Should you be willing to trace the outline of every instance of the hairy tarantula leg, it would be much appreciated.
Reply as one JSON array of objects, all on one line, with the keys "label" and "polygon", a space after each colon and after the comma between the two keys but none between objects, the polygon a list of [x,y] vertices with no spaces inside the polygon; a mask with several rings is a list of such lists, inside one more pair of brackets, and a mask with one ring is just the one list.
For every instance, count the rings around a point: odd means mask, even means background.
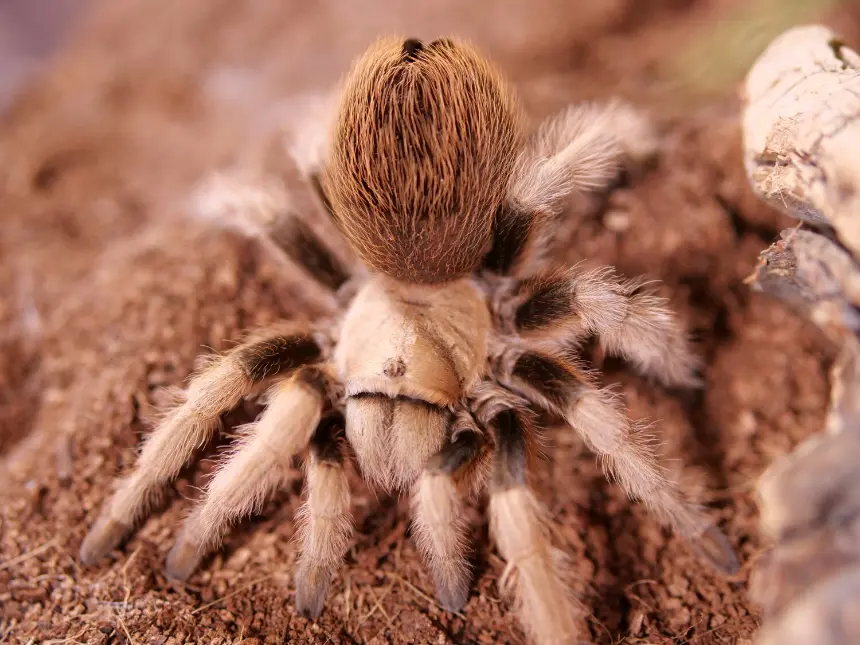
[{"label": "hairy tarantula leg", "polygon": [[634,364],[638,370],[657,379],[664,385],[692,387],[702,385],[697,375],[699,361],[691,350],[687,335],[664,299],[643,291],[641,280],[621,280],[610,267],[583,272],[570,269],[518,283],[508,301],[500,304],[509,329],[528,340],[539,344],[543,339],[555,344],[577,340],[586,335],[594,334],[607,352],[620,356]]},{"label": "hairy tarantula leg", "polygon": [[489,508],[491,534],[507,564],[501,583],[503,588],[514,587],[516,603],[522,623],[538,645],[573,642],[576,630],[575,620],[578,612],[570,591],[560,574],[564,564],[563,554],[552,547],[548,525],[548,514],[529,487],[527,481],[528,469],[529,435],[534,431],[527,417],[519,413],[506,400],[502,399],[500,405],[490,404],[490,415],[482,414],[482,421],[492,414],[489,424],[497,434],[491,484],[491,492]]},{"label": "hairy tarantula leg", "polygon": [[295,212],[288,222],[272,232],[274,241],[294,257],[319,281],[332,290],[338,291],[353,277],[364,274],[365,270],[337,228],[337,215],[322,185],[319,166],[300,170],[307,174],[302,175],[300,186],[293,186]]},{"label": "hairy tarantula leg", "polygon": [[655,137],[647,120],[629,105],[615,101],[604,105],[588,103],[570,107],[543,123],[530,139],[518,157],[507,199],[497,214],[493,245],[484,262],[484,267],[501,274],[524,275],[543,253],[558,228],[550,224],[563,210],[567,199],[575,192],[585,193],[605,190],[618,175],[625,162],[641,162],[656,150]]},{"label": "hairy tarantula leg", "polygon": [[323,186],[322,174],[325,152],[329,142],[329,134],[341,94],[336,87],[329,92],[304,96],[291,103],[287,129],[287,149],[290,158],[287,164],[302,178],[301,185],[293,190],[299,207],[296,211],[307,214],[302,218],[305,225],[311,228],[316,239],[325,246],[328,254],[352,274],[364,274],[364,267],[360,264],[337,226],[337,214]]},{"label": "hairy tarantula leg", "polygon": [[218,425],[220,415],[236,406],[255,386],[267,377],[320,359],[323,351],[319,340],[304,327],[289,322],[259,332],[226,354],[213,360],[190,380],[181,404],[169,411],[147,439],[132,473],[121,481],[117,490],[105,506],[100,517],[84,540],[80,550],[80,559],[86,564],[93,563],[117,546],[146,511],[152,501],[170,481],[174,479],[196,450],[206,443]]},{"label": "hairy tarantula leg", "polygon": [[605,466],[631,498],[643,501],[658,520],[692,542],[696,551],[722,572],[733,573],[740,567],[737,557],[727,539],[700,507],[688,501],[659,464],[653,448],[653,438],[641,427],[632,426],[616,398],[607,391],[596,388],[586,375],[565,360],[533,352],[520,354],[507,369],[514,382],[512,386],[543,408],[558,414],[580,433],[589,448],[602,458]]},{"label": "hairy tarantula leg", "polygon": [[282,222],[280,226],[272,229],[271,233],[272,241],[290,255],[294,260],[298,262],[321,284],[333,291],[337,291],[347,283],[351,276],[351,267],[342,261],[313,229],[309,224],[297,217],[291,217]]},{"label": "hairy tarantula leg", "polygon": [[[318,231],[320,218],[303,215],[303,211],[316,209],[304,194],[311,191],[301,182],[295,182],[295,190],[290,190],[280,178],[245,176],[239,173],[219,173],[211,174],[199,185],[194,195],[194,213],[201,218],[254,239],[267,256],[285,269],[285,276],[293,278],[293,288],[298,291],[305,302],[324,311],[336,311],[337,303],[329,292],[337,290],[351,278],[350,265],[324,241],[325,236]],[[307,288],[314,282],[319,284],[314,288]]]},{"label": "hairy tarantula leg", "polygon": [[338,415],[323,420],[311,439],[310,458],[306,464],[307,500],[300,511],[297,519],[300,523],[299,532],[302,542],[302,550],[296,567],[296,604],[299,611],[307,617],[316,618],[321,613],[332,576],[341,564],[352,536],[352,521],[349,510],[350,504],[350,495],[341,448],[340,439],[343,434],[343,419]]},{"label": "hairy tarantula leg", "polygon": [[283,481],[288,472],[293,458],[306,447],[319,421],[331,387],[331,380],[321,369],[314,367],[303,367],[292,377],[273,386],[269,393],[267,406],[260,419],[249,427],[247,436],[219,468],[207,487],[205,497],[195,508],[186,520],[181,533],[168,555],[166,569],[171,578],[185,580],[194,571],[205,554],[218,543],[231,524],[240,518],[259,511],[266,499]]},{"label": "hairy tarantula leg", "polygon": [[[471,577],[471,570],[466,557],[468,528],[463,509],[461,488],[470,488],[475,479],[476,470],[485,451],[486,442],[470,418],[463,420],[463,414],[455,425],[453,440],[429,459],[415,487],[412,502],[416,543],[433,575],[438,599],[443,608],[453,612],[459,611],[467,602]],[[457,429],[461,421],[465,421],[468,426]]]}]

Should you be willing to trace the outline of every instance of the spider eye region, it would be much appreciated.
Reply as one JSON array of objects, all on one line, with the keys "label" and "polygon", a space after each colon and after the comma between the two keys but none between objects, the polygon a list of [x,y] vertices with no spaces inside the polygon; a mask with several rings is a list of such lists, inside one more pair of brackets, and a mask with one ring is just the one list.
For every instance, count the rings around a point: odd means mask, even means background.
[{"label": "spider eye region", "polygon": [[402,357],[388,359],[385,363],[383,370],[384,375],[390,378],[394,378],[404,376],[406,372],[406,364]]}]

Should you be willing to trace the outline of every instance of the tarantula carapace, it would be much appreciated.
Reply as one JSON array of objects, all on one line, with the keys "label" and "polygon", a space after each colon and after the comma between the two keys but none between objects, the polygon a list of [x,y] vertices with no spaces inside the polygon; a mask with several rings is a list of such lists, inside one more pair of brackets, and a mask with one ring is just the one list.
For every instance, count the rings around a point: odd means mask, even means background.
[{"label": "tarantula carapace", "polygon": [[660,522],[692,540],[715,567],[730,572],[739,565],[727,540],[700,509],[688,501],[659,465],[645,428],[630,422],[618,397],[598,385],[572,349],[594,335],[605,351],[622,356],[670,387],[696,385],[695,362],[684,333],[662,300],[644,291],[642,282],[621,280],[609,269],[587,271],[549,267],[545,250],[571,193],[605,188],[648,130],[633,110],[617,103],[569,108],[527,136],[516,95],[494,68],[469,45],[451,40],[382,39],[358,59],[345,81],[318,168],[309,173],[325,208],[360,261],[348,267],[332,249],[336,241],[315,236],[301,218],[286,219],[277,242],[325,286],[345,296],[341,313],[325,324],[285,323],[256,332],[225,354],[214,357],[192,377],[179,403],[167,412],[144,445],[135,469],[123,480],[81,547],[81,559],[89,564],[116,547],[219,424],[219,418],[264,381],[272,382],[264,411],[218,468],[167,558],[167,572],[185,580],[235,520],[255,510],[283,480],[293,458],[306,450],[307,498],[300,516],[302,548],[295,578],[297,607],[310,617],[321,613],[329,584],[351,541],[350,497],[343,460],[353,453],[365,480],[384,489],[412,492],[416,541],[433,575],[440,604],[458,611],[467,601],[470,579],[463,505],[465,496],[488,488],[491,534],[508,567],[523,624],[536,643],[569,642],[574,636],[575,606],[560,575],[543,508],[529,485],[529,472],[540,437],[554,421],[574,427],[630,496],[644,501]]}]

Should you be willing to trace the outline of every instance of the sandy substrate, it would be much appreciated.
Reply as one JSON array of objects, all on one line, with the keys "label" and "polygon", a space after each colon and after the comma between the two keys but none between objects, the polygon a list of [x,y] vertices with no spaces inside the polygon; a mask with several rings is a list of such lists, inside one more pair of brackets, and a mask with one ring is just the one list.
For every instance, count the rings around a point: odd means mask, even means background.
[{"label": "sandy substrate", "polygon": [[[187,585],[167,582],[163,558],[211,463],[190,469],[166,505],[119,551],[98,567],[83,569],[76,561],[78,546],[118,471],[129,466],[162,386],[181,384],[206,346],[224,350],[243,329],[293,314],[300,308],[288,280],[255,243],[189,218],[188,198],[197,179],[232,163],[253,163],[291,108],[290,96],[324,91],[375,33],[392,30],[428,38],[448,31],[470,36],[510,72],[536,118],[570,102],[621,94],[658,115],[663,149],[654,169],[625,183],[579,223],[562,260],[616,265],[622,273],[661,279],[665,293],[695,332],[706,363],[706,387],[700,392],[665,392],[609,361],[605,382],[618,382],[634,416],[658,420],[668,462],[705,501],[741,555],[743,571],[730,580],[715,575],[604,478],[593,455],[569,432],[554,433],[548,466],[538,476],[539,491],[557,523],[559,543],[571,557],[583,613],[582,640],[602,644],[749,644],[759,620],[745,593],[749,572],[765,546],[757,535],[753,485],[766,464],[820,427],[826,405],[831,348],[807,325],[777,304],[749,293],[741,281],[787,221],[759,203],[746,186],[741,163],[737,103],[731,92],[702,104],[679,99],[656,82],[658,65],[720,11],[725,2],[610,0],[573,11],[561,0],[512,1],[492,21],[480,10],[489,3],[430,2],[321,3],[214,0],[110,0],[0,122],[0,288],[0,643],[75,643],[523,643],[523,636],[497,584],[505,566],[489,543],[481,505],[474,508],[476,583],[462,615],[450,615],[434,605],[431,583],[410,540],[406,502],[373,496],[353,473],[356,538],[319,622],[310,623],[293,610],[292,568],[296,557],[291,518],[300,504],[301,475],[256,518],[239,526]],[[827,18],[849,37],[858,33],[860,14],[855,10]],[[231,421],[246,421],[255,411],[251,404]]]}]

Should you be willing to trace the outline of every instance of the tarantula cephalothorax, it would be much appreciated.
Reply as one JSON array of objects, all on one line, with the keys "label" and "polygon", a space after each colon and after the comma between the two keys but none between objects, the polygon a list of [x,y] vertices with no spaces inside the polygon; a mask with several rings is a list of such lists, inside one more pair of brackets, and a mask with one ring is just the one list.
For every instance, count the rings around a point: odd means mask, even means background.
[{"label": "tarantula cephalothorax", "polygon": [[569,642],[574,638],[575,606],[560,575],[543,508],[529,486],[529,469],[547,419],[567,423],[578,431],[630,496],[644,501],[660,522],[692,540],[714,567],[731,572],[739,565],[727,540],[699,508],[688,502],[659,466],[644,428],[630,422],[618,398],[599,386],[570,349],[589,336],[667,385],[695,385],[695,363],[683,332],[661,299],[642,291],[642,283],[621,280],[609,269],[585,272],[547,267],[544,250],[569,194],[606,187],[636,145],[643,126],[631,109],[616,105],[571,107],[526,137],[517,97],[492,66],[469,46],[445,38],[425,45],[416,40],[382,39],[357,60],[346,80],[318,170],[310,174],[324,205],[361,263],[349,264],[298,217],[289,218],[277,240],[324,287],[352,295],[331,324],[285,323],[259,331],[200,369],[148,439],[133,471],[124,478],[81,547],[81,559],[89,564],[116,547],[219,424],[219,418],[264,381],[272,381],[265,410],[214,474],[168,557],[166,570],[175,578],[186,579],[234,521],[253,510],[282,482],[293,458],[307,448],[307,500],[301,512],[301,552],[295,577],[298,608],[310,617],[320,614],[330,582],[351,540],[350,498],[343,460],[351,450],[366,480],[385,489],[412,492],[416,541],[433,575],[440,604],[453,611],[465,605],[470,584],[463,499],[472,492],[488,488],[491,533],[506,562],[524,626],[536,643]]}]

